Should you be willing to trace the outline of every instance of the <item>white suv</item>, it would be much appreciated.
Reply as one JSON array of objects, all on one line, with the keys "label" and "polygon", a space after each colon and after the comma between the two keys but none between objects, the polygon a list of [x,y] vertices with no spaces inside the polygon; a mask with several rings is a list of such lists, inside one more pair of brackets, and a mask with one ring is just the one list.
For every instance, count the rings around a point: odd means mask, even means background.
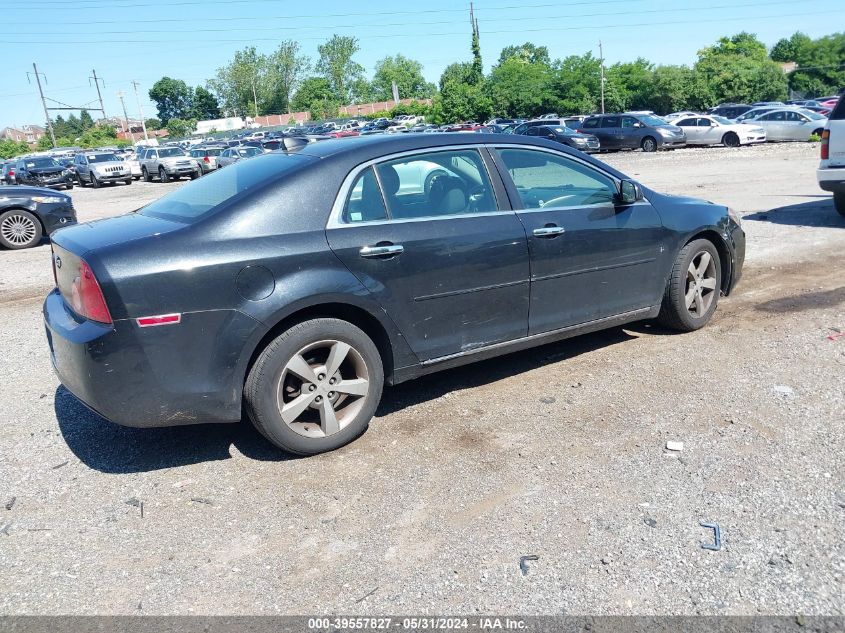
[{"label": "white suv", "polygon": [[845,216],[845,95],[842,95],[829,117],[828,123],[823,133],[821,149],[821,162],[816,174],[821,189],[832,192],[834,197],[834,205],[839,214]]}]

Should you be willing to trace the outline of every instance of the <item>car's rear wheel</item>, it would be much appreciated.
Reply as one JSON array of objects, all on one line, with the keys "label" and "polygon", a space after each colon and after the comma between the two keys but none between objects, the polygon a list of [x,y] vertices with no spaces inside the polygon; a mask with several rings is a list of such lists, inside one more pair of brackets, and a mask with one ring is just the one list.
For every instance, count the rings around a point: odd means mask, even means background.
[{"label": "car's rear wheel", "polygon": [[160,180],[162,183],[166,183],[170,181],[170,177],[168,175],[166,171],[163,167],[159,167],[159,176]]},{"label": "car's rear wheel", "polygon": [[840,215],[845,216],[845,193],[834,193],[834,205],[836,210]]},{"label": "car's rear wheel", "polygon": [[649,136],[643,139],[641,143],[641,147],[644,152],[653,152],[657,150],[657,142],[653,137]]},{"label": "car's rear wheel", "polygon": [[0,244],[8,249],[24,249],[37,245],[41,240],[43,234],[40,222],[34,215],[26,211],[16,209],[7,211],[0,215]]},{"label": "car's rear wheel", "polygon": [[336,449],[354,440],[365,431],[380,401],[384,378],[381,357],[373,341],[360,329],[345,321],[329,318],[319,318],[295,325],[270,342],[257,358],[245,382],[244,397],[247,412],[256,428],[271,442],[289,452],[302,455],[311,455]]},{"label": "car's rear wheel", "polygon": [[678,254],[667,284],[658,319],[661,324],[680,331],[691,331],[701,328],[709,321],[716,309],[721,289],[721,264],[718,252],[713,243],[705,239],[698,239],[687,244]]},{"label": "car's rear wheel", "polygon": [[729,132],[723,136],[722,143],[727,147],[740,147],[740,140],[737,134],[733,132]]},{"label": "car's rear wheel", "polygon": [[145,166],[142,170],[142,176],[145,182],[152,182],[152,177],[149,173]]}]

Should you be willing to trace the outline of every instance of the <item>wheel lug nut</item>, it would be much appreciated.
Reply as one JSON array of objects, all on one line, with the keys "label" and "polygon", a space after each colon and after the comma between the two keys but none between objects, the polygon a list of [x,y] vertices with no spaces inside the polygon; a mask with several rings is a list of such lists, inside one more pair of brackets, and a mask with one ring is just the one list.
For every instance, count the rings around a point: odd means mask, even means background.
[{"label": "wheel lug nut", "polygon": [[331,398],[333,398],[335,394],[335,392],[331,391],[328,393],[328,397]]},{"label": "wheel lug nut", "polygon": [[325,374],[319,374],[318,377],[319,380],[324,380],[325,378]]},{"label": "wheel lug nut", "polygon": [[313,391],[312,392],[316,390],[316,386],[312,384],[310,385],[309,386],[309,391]]},{"label": "wheel lug nut", "polygon": [[322,396],[317,396],[315,399],[315,401],[319,403],[320,402],[322,401]]},{"label": "wheel lug nut", "polygon": [[336,379],[332,378],[329,380],[329,384],[334,385],[336,383]]}]

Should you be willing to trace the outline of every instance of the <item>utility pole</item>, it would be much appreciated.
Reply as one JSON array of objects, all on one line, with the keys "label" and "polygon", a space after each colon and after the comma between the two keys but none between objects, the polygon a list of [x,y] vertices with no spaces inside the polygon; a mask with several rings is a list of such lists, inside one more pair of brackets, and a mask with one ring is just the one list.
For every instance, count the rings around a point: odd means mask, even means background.
[{"label": "utility pole", "polygon": [[601,86],[601,113],[604,114],[605,112],[605,88],[604,63],[602,43],[600,39],[599,43],[600,55],[600,69],[601,76],[600,80]]},{"label": "utility pole", "polygon": [[138,82],[134,81],[131,82],[134,88],[137,102],[139,110],[140,119],[142,124],[142,128],[145,140],[149,140],[145,123],[143,111],[140,100],[138,90]]},{"label": "utility pole", "polygon": [[[57,146],[56,138],[50,117],[40,80],[40,76],[34,61],[33,64],[33,70],[37,83],[44,110],[48,128],[52,142],[54,148]],[[46,75],[45,77],[45,83],[46,81]]]},{"label": "utility pole", "polygon": [[253,90],[254,99],[255,113],[255,118],[259,117],[258,116],[257,95],[256,91],[255,78],[253,78],[252,86]]},{"label": "utility pole", "polygon": [[89,77],[89,84],[92,78],[96,87],[101,108],[100,107],[102,118],[104,121],[106,118],[103,102],[100,89],[100,84],[99,82],[103,81],[103,87],[105,87],[104,81],[100,78],[98,79],[96,75],[96,71],[92,69],[92,77]]},{"label": "utility pole", "polygon": [[126,110],[123,91],[122,90],[117,92],[117,96],[119,97],[121,104],[124,116],[124,120],[126,124],[126,130],[123,132],[128,131],[131,139],[134,145],[134,135],[131,130],[131,125],[129,122],[128,116]]}]

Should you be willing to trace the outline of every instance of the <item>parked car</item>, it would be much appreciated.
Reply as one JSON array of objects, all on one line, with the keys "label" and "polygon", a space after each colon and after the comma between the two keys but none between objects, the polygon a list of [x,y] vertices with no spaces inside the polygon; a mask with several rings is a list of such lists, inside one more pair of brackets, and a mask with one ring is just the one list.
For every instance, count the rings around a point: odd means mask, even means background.
[{"label": "parked car", "polygon": [[820,137],[827,123],[828,119],[811,111],[787,109],[775,109],[766,112],[751,120],[753,124],[758,125],[765,130],[769,141],[807,141],[814,135]]},{"label": "parked car", "polygon": [[84,152],[76,155],[74,162],[77,181],[81,188],[90,183],[94,188],[99,188],[102,184],[122,182],[131,186],[133,179],[129,165],[111,152]]},{"label": "parked car", "polygon": [[265,153],[262,148],[247,146],[239,146],[226,149],[218,156],[217,163],[219,168],[225,167],[241,160],[250,158]]},{"label": "parked car", "polygon": [[514,127],[512,133],[518,135],[524,135],[530,127],[545,126],[566,126],[571,128],[572,124],[567,124],[567,120],[573,120],[578,119],[579,126],[587,116],[583,118],[573,117],[564,117],[566,118],[548,119],[535,119],[523,122]]},{"label": "parked car", "polygon": [[51,235],[56,229],[76,224],[77,218],[70,196],[50,189],[25,186],[0,186],[0,246],[9,249],[22,249],[37,246],[45,235]]},{"label": "parked car", "polygon": [[602,150],[641,149],[646,152],[682,147],[687,143],[682,129],[654,115],[607,114],[588,117],[581,125],[579,132],[595,135],[599,140]]},{"label": "parked car", "polygon": [[525,135],[531,137],[533,136],[548,139],[554,142],[561,143],[585,152],[596,151],[600,150],[600,142],[597,137],[589,134],[583,134],[565,126],[538,126],[528,129]]},{"label": "parked car", "polygon": [[142,176],[142,171],[140,163],[134,152],[129,152],[128,154],[124,154],[121,158],[128,167],[131,175],[134,180],[139,180]]},{"label": "parked car", "polygon": [[11,185],[17,184],[15,177],[15,169],[16,161],[13,160],[4,162],[0,167],[0,184]]},{"label": "parked car", "polygon": [[668,114],[662,117],[665,121],[674,123],[677,120],[686,118],[699,116],[699,114],[695,112],[691,111],[681,111]]},{"label": "parked car", "polygon": [[751,124],[737,123],[724,117],[713,115],[695,115],[672,122],[683,130],[688,145],[711,145],[720,144],[730,147],[765,142],[767,138],[766,131],[762,127]]},{"label": "parked car", "polygon": [[[760,106],[751,109],[733,119],[739,123],[750,121],[755,119],[762,114],[777,109],[777,106]],[[798,110],[798,108],[787,107],[785,106],[780,108],[787,108],[795,110]]]},{"label": "parked car", "polygon": [[14,169],[14,176],[16,184],[28,185],[38,187],[42,187],[72,189],[74,185],[71,172],[65,168],[52,157],[43,155],[25,156],[17,159]]},{"label": "parked car", "polygon": [[200,169],[201,175],[206,174],[218,168],[218,158],[226,148],[226,146],[210,146],[195,148],[190,151],[190,155],[197,163]]},{"label": "parked car", "polygon": [[[62,384],[101,416],[120,424],[141,427],[240,421],[243,410],[268,440],[289,452],[308,455],[338,448],[363,434],[378,405],[384,384],[396,384],[424,374],[599,329],[652,318],[683,332],[706,326],[722,294],[729,294],[742,275],[745,236],[733,211],[713,203],[657,193],[587,155],[557,143],[521,136],[469,134],[406,134],[308,144],[295,153],[273,152],[244,161],[179,188],[133,213],[59,231],[52,240],[57,286],[46,298],[43,311],[51,360]],[[688,351],[690,364],[706,349]],[[429,179],[431,162],[440,170]]]},{"label": "parked car", "polygon": [[822,190],[833,193],[834,205],[839,214],[845,216],[845,99],[840,99],[829,118],[825,129],[822,134],[821,153],[821,159],[817,174],[818,181]]},{"label": "parked car", "polygon": [[708,110],[707,114],[721,116],[730,119],[736,119],[753,108],[753,106],[747,104],[731,103],[724,103]]},{"label": "parked car", "polygon": [[196,160],[192,159],[181,148],[169,146],[170,147],[148,148],[140,161],[144,180],[150,183],[156,175],[161,182],[168,182],[172,179],[178,179],[184,176],[188,176],[192,179],[197,178],[201,175],[201,169]]}]

